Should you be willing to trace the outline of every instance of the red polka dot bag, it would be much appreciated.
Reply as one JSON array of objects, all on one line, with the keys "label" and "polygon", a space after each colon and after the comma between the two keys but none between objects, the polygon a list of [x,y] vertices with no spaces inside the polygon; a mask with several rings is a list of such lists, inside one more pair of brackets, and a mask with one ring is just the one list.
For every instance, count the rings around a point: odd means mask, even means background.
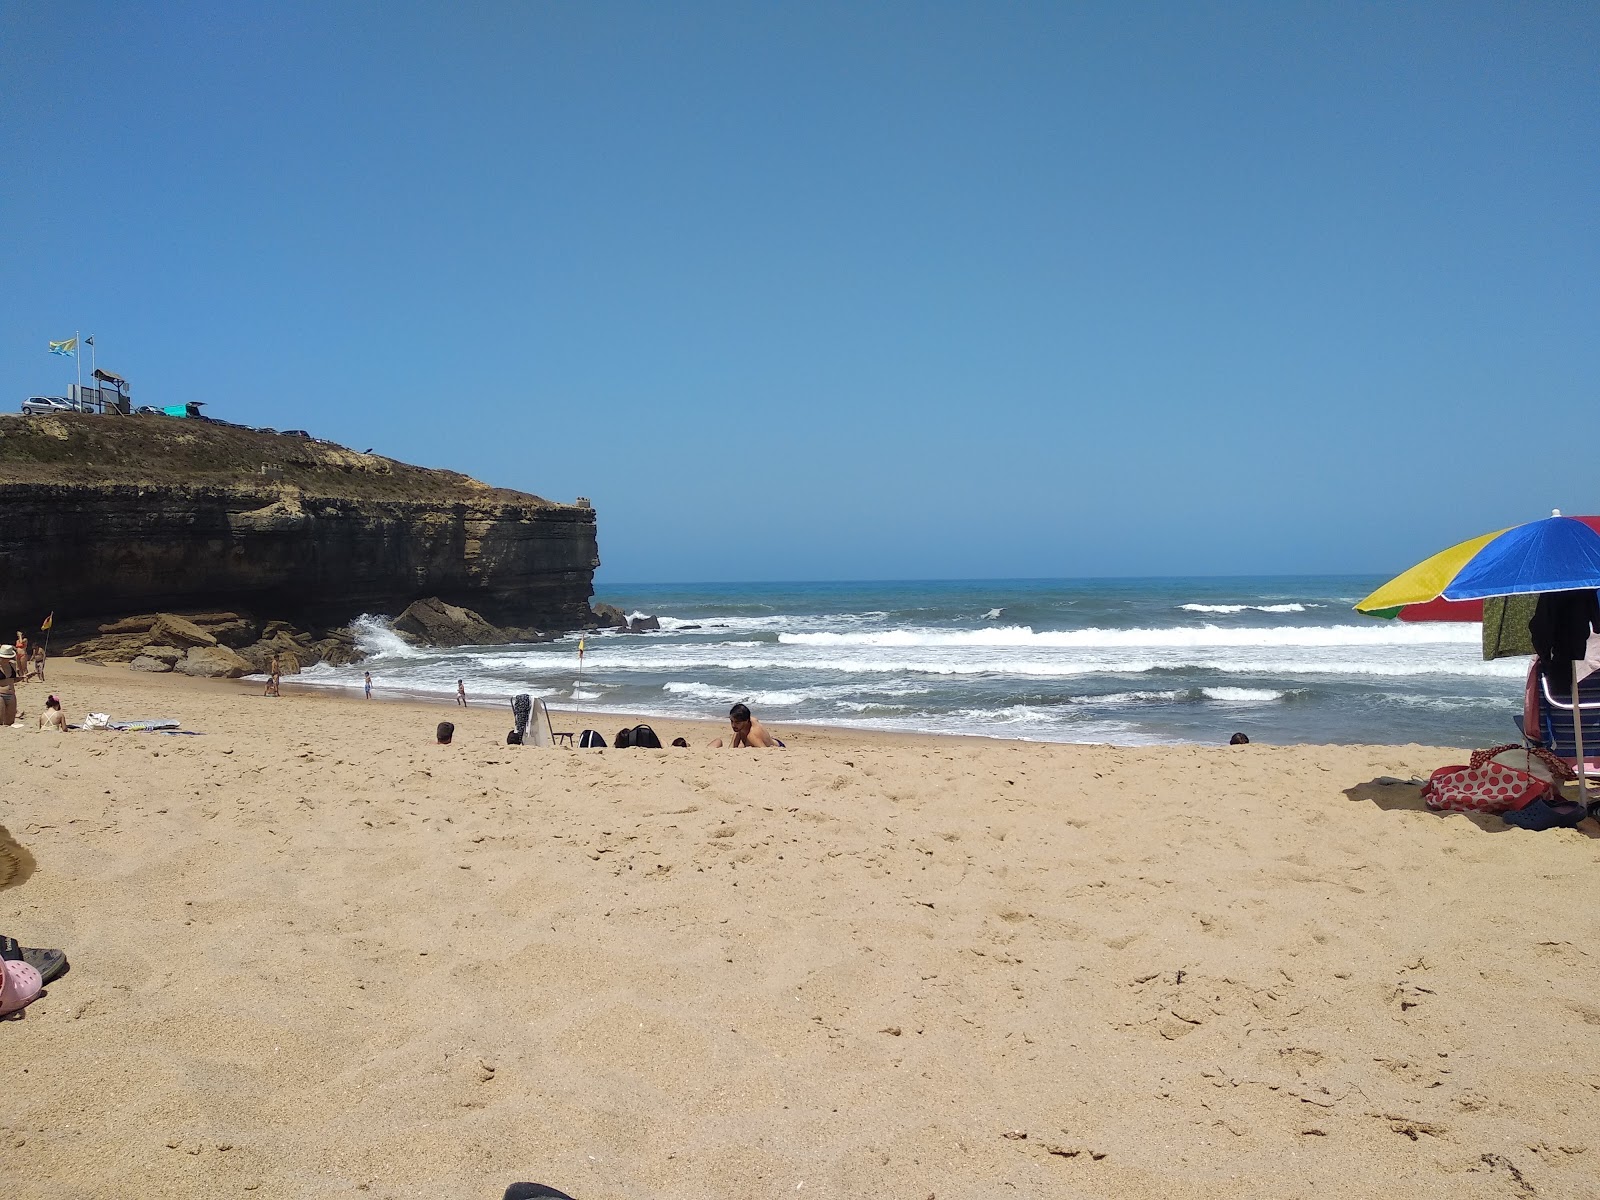
[{"label": "red polka dot bag", "polygon": [[1440,811],[1474,812],[1497,814],[1520,809],[1533,801],[1553,793],[1551,782],[1525,771],[1493,760],[1507,751],[1521,749],[1512,744],[1473,752],[1469,765],[1452,765],[1435,770],[1421,791],[1428,808]]}]

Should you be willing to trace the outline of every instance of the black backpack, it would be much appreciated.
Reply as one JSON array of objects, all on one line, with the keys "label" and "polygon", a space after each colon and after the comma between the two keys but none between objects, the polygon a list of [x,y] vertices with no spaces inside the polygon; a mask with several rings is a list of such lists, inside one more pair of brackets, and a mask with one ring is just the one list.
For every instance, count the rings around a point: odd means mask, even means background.
[{"label": "black backpack", "polygon": [[631,745],[636,748],[647,748],[658,749],[662,748],[662,744],[652,728],[646,724],[640,724],[631,730]]},{"label": "black backpack", "polygon": [[607,742],[603,735],[592,729],[585,729],[579,735],[578,742],[579,748],[607,748]]}]

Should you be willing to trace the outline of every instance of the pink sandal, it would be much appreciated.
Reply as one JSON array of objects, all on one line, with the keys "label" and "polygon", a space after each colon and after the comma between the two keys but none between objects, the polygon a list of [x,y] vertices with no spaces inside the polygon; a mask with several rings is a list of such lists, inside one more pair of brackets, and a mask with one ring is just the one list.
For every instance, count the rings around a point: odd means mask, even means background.
[{"label": "pink sandal", "polygon": [[0,971],[0,1017],[19,1011],[38,996],[42,988],[41,976],[35,968],[22,961],[5,960]]}]

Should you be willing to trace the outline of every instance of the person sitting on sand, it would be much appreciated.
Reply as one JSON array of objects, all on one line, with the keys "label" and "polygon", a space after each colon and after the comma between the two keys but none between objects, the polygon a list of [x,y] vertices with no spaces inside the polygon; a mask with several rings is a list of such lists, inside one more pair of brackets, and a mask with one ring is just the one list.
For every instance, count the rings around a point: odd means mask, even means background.
[{"label": "person sitting on sand", "polygon": [[449,745],[452,741],[455,728],[453,722],[443,721],[436,726],[436,740],[438,745]]},{"label": "person sitting on sand", "polygon": [[45,706],[39,717],[39,730],[43,731],[47,727],[62,733],[66,732],[66,726],[59,699],[51,694],[45,702]]},{"label": "person sitting on sand", "polygon": [[1230,745],[1242,745],[1249,744],[1250,739],[1243,732],[1235,732],[1230,739]]},{"label": "person sitting on sand", "polygon": [[262,696],[271,697],[281,697],[280,682],[280,676],[278,671],[275,666],[270,674]]},{"label": "person sitting on sand", "polygon": [[[733,733],[729,748],[783,748],[783,743],[771,735],[760,722],[754,719],[748,707],[742,703],[737,703],[729,710],[729,718]],[[709,743],[710,748],[722,748],[725,744],[720,737]]]}]

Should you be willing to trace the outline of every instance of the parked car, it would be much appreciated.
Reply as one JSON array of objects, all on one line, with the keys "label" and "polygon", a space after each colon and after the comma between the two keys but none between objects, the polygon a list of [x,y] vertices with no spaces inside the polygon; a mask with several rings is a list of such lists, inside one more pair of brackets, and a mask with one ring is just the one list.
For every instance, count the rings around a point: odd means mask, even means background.
[{"label": "parked car", "polygon": [[134,415],[147,416],[153,416],[164,415],[161,409],[153,406],[146,405],[137,407],[134,411]]},{"label": "parked car", "polygon": [[65,397],[49,396],[31,396],[21,404],[21,412],[28,415],[51,414],[79,411],[77,405]]}]

